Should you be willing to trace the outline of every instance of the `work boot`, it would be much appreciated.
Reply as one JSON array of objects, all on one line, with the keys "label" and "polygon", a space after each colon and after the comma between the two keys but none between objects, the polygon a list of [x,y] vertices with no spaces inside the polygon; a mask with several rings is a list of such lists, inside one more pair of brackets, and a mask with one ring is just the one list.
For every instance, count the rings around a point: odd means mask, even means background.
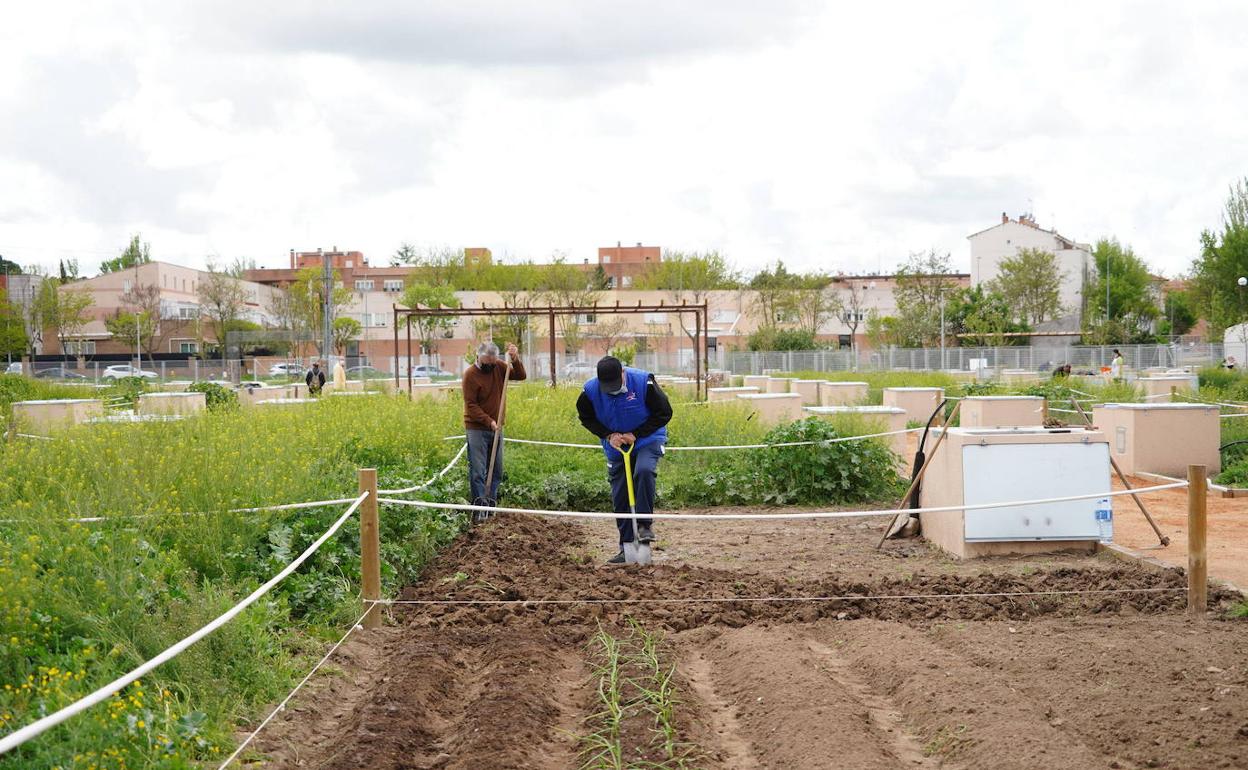
[{"label": "work boot", "polygon": [[605,563],[609,565],[621,565],[626,563],[625,552],[621,549],[617,554]]},{"label": "work boot", "polygon": [[643,525],[639,525],[638,530],[638,541],[643,544],[648,544],[656,540],[651,527]]}]

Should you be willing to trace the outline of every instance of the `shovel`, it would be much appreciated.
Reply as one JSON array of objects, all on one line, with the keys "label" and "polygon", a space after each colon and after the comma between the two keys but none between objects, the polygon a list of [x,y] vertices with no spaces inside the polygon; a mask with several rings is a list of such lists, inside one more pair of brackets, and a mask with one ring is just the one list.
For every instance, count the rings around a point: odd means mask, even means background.
[{"label": "shovel", "polygon": [[622,546],[626,563],[645,566],[651,563],[652,554],[650,544],[640,542],[639,537],[633,476],[631,465],[631,452],[635,446],[631,444],[619,450],[623,456],[632,525],[633,538],[631,542],[624,542]]}]

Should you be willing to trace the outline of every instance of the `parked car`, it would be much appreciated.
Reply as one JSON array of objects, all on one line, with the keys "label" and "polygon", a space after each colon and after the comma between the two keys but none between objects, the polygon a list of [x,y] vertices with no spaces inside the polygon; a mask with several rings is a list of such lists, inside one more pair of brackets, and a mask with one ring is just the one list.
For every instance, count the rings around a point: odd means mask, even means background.
[{"label": "parked car", "polygon": [[269,376],[282,376],[297,377],[304,374],[304,368],[301,364],[293,363],[279,362],[271,365],[269,369]]},{"label": "parked car", "polygon": [[444,370],[437,366],[429,365],[419,365],[411,367],[411,376],[416,377],[445,378],[453,378],[457,376],[453,373]]},{"label": "parked car", "polygon": [[570,379],[586,379],[597,374],[596,363],[584,361],[573,361],[565,365],[563,372],[564,377]]},{"label": "parked car", "polygon": [[35,378],[42,379],[80,380],[88,379],[83,375],[63,367],[52,367],[37,371],[34,375]]},{"label": "parked car", "polygon": [[386,378],[390,376],[388,373],[378,370],[371,366],[365,365],[347,367],[346,372],[348,379],[357,379]]},{"label": "parked car", "polygon": [[101,378],[114,380],[129,377],[138,377],[146,380],[151,379],[157,379],[159,375],[156,372],[140,369],[128,364],[109,365],[101,374]]},{"label": "parked car", "polygon": [[12,362],[8,364],[5,373],[8,374],[22,374],[22,362]]}]

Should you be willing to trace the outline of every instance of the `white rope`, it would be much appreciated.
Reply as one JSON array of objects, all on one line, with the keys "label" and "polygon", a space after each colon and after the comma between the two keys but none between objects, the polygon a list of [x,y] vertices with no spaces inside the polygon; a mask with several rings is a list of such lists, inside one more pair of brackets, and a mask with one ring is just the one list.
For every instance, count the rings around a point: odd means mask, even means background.
[{"label": "white rope", "polygon": [[988,598],[1028,596],[1138,593],[1187,592],[1187,587],[1121,589],[1056,590],[1042,591],[964,593],[948,594],[848,595],[787,597],[779,596],[664,598],[637,597],[613,599],[588,598],[584,599],[483,599],[377,600],[371,603],[386,605],[563,605],[586,604],[687,604],[741,602],[768,603],[844,601],[851,600],[908,600],[931,599]]},{"label": "white rope", "polygon": [[[735,445],[719,445],[665,446],[665,451],[709,451],[776,448],[819,445],[855,441],[906,434],[922,431],[924,428],[911,428],[901,430],[819,440]],[[502,441],[523,444],[601,450],[601,445],[524,439],[504,437]],[[462,435],[445,437],[446,441],[465,439]],[[871,414],[864,414],[866,418]]]},{"label": "white rope", "polygon": [[1080,412],[1073,410],[1066,409],[1053,407],[1049,407],[1048,410],[1050,412],[1054,412],[1074,414],[1081,414]]},{"label": "white rope", "polygon": [[406,494],[422,490],[433,484],[440,479],[454,467],[467,451],[468,447],[466,442],[458,452],[442,470],[426,482],[409,487],[397,489],[382,489],[378,490],[379,494]]},{"label": "white rope", "polygon": [[[328,506],[353,502],[357,498],[340,498],[334,499],[256,507],[227,509],[225,513],[243,513],[282,510],[293,510]],[[210,515],[215,512],[205,511],[192,511],[190,512],[162,512],[135,514],[119,514],[115,515],[72,518],[63,520],[69,523],[93,523],[117,519],[132,519],[153,518],[171,516],[193,516]],[[0,523],[12,523],[29,521],[31,519],[15,518],[0,519]]]},{"label": "white rope", "polygon": [[1238,418],[1243,417],[1248,417],[1248,412],[1243,413],[1225,414],[1219,415],[1220,419]]},{"label": "white rope", "polygon": [[[851,518],[906,514],[914,514],[982,510],[1098,499],[1126,495],[1133,495],[1186,487],[1188,482],[1178,481],[1173,483],[1125,490],[1041,499],[933,507],[859,511],[826,511],[765,514],[681,514],[647,513],[637,516],[648,519],[685,520],[765,520]],[[628,514],[578,511],[562,511],[421,501],[379,498],[378,503],[385,503],[439,509],[509,513],[522,513],[543,516],[596,519],[615,519]]]},{"label": "white rope", "polygon": [[362,628],[361,624],[375,602],[370,601],[369,609],[349,627],[345,634],[337,641],[290,692],[238,746],[217,768],[222,770],[232,763],[277,714],[284,710],[288,703],[295,695],[347,640],[353,632]]},{"label": "white rope", "polygon": [[7,439],[10,435],[14,437],[49,441],[56,440],[52,437],[33,434],[19,433],[15,432],[11,434],[6,432],[3,436]]},{"label": "white rope", "polygon": [[1222,402],[1203,399],[1190,393],[1180,393],[1179,396],[1183,399],[1198,403],[1243,410],[1248,408],[1248,404],[1228,402]]},{"label": "white rope", "polygon": [[105,700],[133,682],[176,656],[229,621],[266,594],[275,586],[291,574],[318,550],[352,516],[368,495],[367,491],[361,494],[333,524],[292,562],[237,604],[206,625],[128,673],[124,674],[77,701],[59,710],[9,734],[0,739],[0,754],[4,754],[83,711]]}]

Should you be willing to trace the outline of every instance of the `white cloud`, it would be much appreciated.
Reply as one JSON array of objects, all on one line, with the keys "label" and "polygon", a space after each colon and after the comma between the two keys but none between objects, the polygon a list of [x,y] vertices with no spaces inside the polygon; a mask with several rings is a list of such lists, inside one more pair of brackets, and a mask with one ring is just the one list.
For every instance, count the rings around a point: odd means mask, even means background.
[{"label": "white cloud", "polygon": [[0,253],[19,262],[49,264],[74,253],[92,266],[140,229],[160,257],[196,264],[211,252],[280,264],[287,248],[359,247],[380,263],[401,242],[491,246],[496,253],[541,258],[560,250],[579,260],[618,240],[685,249],[718,248],[749,269],[778,258],[807,269],[888,270],[910,251],[941,248],[966,267],[966,234],[1025,209],[1079,240],[1115,234],[1160,269],[1174,274],[1187,267],[1203,227],[1216,226],[1228,183],[1248,173],[1248,146],[1238,137],[1248,115],[1248,66],[1237,49],[1248,13],[1239,5],[1058,4],[1022,9],[992,3],[847,6],[806,3],[614,3],[556,0],[539,3],[221,3],[186,5],[145,2],[22,6],[0,34]]}]

